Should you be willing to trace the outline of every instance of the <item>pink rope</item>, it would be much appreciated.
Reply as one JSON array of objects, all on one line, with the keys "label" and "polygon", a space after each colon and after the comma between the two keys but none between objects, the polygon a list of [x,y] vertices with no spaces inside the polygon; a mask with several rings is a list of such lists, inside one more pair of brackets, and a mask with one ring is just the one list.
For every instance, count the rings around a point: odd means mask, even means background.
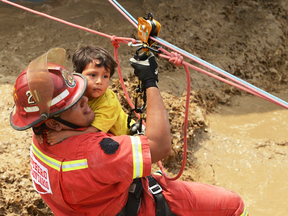
[{"label": "pink rope", "polygon": [[158,161],[158,165],[163,174],[164,177],[169,180],[177,180],[182,174],[185,168],[187,157],[187,133],[188,125],[189,105],[190,98],[191,84],[191,79],[189,69],[187,65],[185,64],[184,63],[183,58],[180,54],[173,52],[169,53],[167,51],[167,54],[169,54],[168,59],[169,57],[169,62],[173,63],[177,66],[185,65],[184,66],[186,74],[187,82],[187,92],[186,96],[185,115],[184,123],[183,136],[183,140],[184,144],[183,149],[183,155],[182,164],[179,173],[174,177],[168,177],[168,175],[166,174],[161,162],[162,161]]},{"label": "pink rope", "polygon": [[[259,97],[263,99],[288,109],[288,105],[287,105],[280,101],[277,101],[272,97],[268,95],[263,94],[262,92],[247,85],[241,82],[234,78],[229,78],[226,74],[221,72],[222,71],[217,70],[212,67],[201,62],[196,59],[193,58],[186,54],[181,52],[182,55],[201,65],[202,65],[211,70],[233,81],[233,82],[227,80],[210,73],[197,67],[193,65],[189,64],[189,67],[194,69],[200,72],[210,76],[226,83],[233,86],[238,88],[249,93]],[[150,39],[152,39],[156,42],[163,45],[172,50],[177,52],[177,50],[173,48],[173,47],[163,43],[153,37],[150,37]],[[164,56],[160,55],[159,56],[166,58]],[[161,50],[162,51],[165,49]]]},{"label": "pink rope", "polygon": [[[251,94],[253,94],[261,98],[273,103],[278,104],[274,101],[270,100],[267,98],[261,95],[256,92],[254,92],[241,85],[238,84],[225,79],[209,72],[205,70],[188,63],[184,61],[183,60],[183,65],[186,65],[191,68],[197,71],[202,73],[219,80],[225,83],[240,89],[247,92]],[[166,56],[171,54],[163,48],[159,48],[159,50],[166,54],[166,55],[159,54],[159,56],[168,59],[169,59],[172,57],[168,56]]]},{"label": "pink rope", "polygon": [[[172,178],[171,178],[166,175],[164,175],[167,179],[174,180],[178,179],[181,175],[185,167],[187,152],[187,132],[188,122],[189,104],[191,84],[190,79],[189,67],[193,69],[208,75],[226,83],[231,85],[267,100],[276,104],[280,103],[276,103],[273,99],[265,97],[252,90],[248,89],[243,86],[224,79],[206,71],[188,63],[183,61],[183,57],[178,54],[174,52],[170,53],[162,48],[160,50],[167,55],[159,54],[159,56],[170,60],[168,61],[173,63],[177,66],[183,65],[185,69],[186,73],[187,81],[187,85],[186,106],[185,110],[184,133],[183,131],[184,139],[184,145],[183,160],[181,168],[177,176]],[[133,44],[137,43],[135,39],[131,38],[119,37],[113,36],[97,31],[63,20],[31,9],[6,0],[0,0],[0,1],[22,9],[30,12],[56,21],[79,29],[106,37],[106,38],[110,38],[111,42],[114,47],[114,51],[115,59],[117,63],[117,67],[119,76],[124,93],[129,104],[132,109],[136,108],[135,107],[130,98],[126,89],[121,70],[118,55],[117,50],[120,46],[120,43],[128,44],[130,40]],[[119,10],[121,14],[125,17],[137,28],[137,24],[132,21],[124,12],[117,7],[115,3],[110,0],[107,0]],[[168,46],[155,38],[149,37],[153,40],[175,51],[172,47]],[[191,58],[184,53],[183,55],[188,58],[200,64],[202,63]],[[162,165],[160,161],[158,163],[163,173],[165,173]],[[203,65],[213,71],[214,69],[206,65]],[[139,114],[136,113],[138,118],[140,118]],[[226,74],[221,74],[224,76]]]},{"label": "pink rope", "polygon": [[107,38],[111,38],[111,36],[107,34],[96,31],[76,24],[54,17],[41,12],[36,11],[31,9],[17,4],[9,1],[7,0],[1,0],[1,1],[14,6],[25,10],[38,15],[43,16],[50,19],[54,20],[67,25],[81,29],[92,33],[97,34],[101,36],[103,36]]},{"label": "pink rope", "polygon": [[[114,54],[117,65],[118,72],[122,87],[127,100],[131,108],[134,109],[135,107],[130,98],[126,89],[121,70],[118,55],[117,49],[120,47],[120,43],[128,44],[130,41],[135,44],[137,43],[135,39],[131,38],[119,37],[113,36],[96,31],[67,21],[51,16],[41,12],[36,11],[31,9],[14,3],[7,0],[0,0],[1,1],[14,6],[30,12],[56,21],[76,28],[80,29],[109,38],[110,38],[111,42],[114,47]],[[187,86],[186,107],[185,111],[184,134],[184,145],[183,160],[181,169],[178,175],[174,178],[170,178],[166,175],[164,175],[167,179],[174,180],[178,179],[182,174],[185,167],[187,151],[187,132],[188,118],[190,91],[191,87],[189,69],[185,64],[184,66],[186,71],[187,81]],[[172,57],[169,57],[169,61],[173,63],[178,66],[182,65],[183,59],[179,54],[175,53],[171,54],[168,54]],[[159,160],[159,165],[163,173],[165,173],[162,165]],[[140,118],[140,114],[136,113],[137,117]],[[143,121],[143,125],[145,126],[145,122]],[[115,4],[109,0],[113,5]],[[127,19],[126,15],[122,14],[126,17]],[[132,23],[136,28],[136,26]]]},{"label": "pink rope", "polygon": [[[164,175],[165,178],[171,180],[177,180],[182,174],[185,168],[186,163],[187,159],[187,132],[188,126],[189,104],[190,97],[191,83],[191,79],[189,71],[189,67],[193,69],[208,75],[217,79],[221,81],[236,87],[246,91],[252,94],[258,94],[256,93],[251,91],[243,86],[237,84],[230,81],[224,79],[218,76],[208,72],[195,66],[183,61],[183,57],[179,54],[175,52],[170,53],[164,49],[160,48],[158,49],[167,55],[161,54],[157,54],[161,57],[165,58],[169,60],[169,62],[173,63],[177,66],[179,66],[183,65],[185,69],[187,81],[187,90],[186,99],[185,112],[185,116],[183,134],[183,140],[184,144],[183,149],[183,158],[181,167],[179,173],[174,177],[168,177],[162,165],[161,161],[158,161],[158,165],[160,169]],[[268,100],[270,99],[265,98],[260,95],[256,95],[264,99]],[[275,101],[271,101],[269,102],[273,102]]]},{"label": "pink rope", "polygon": [[114,47],[114,53],[118,67],[117,67],[119,75],[121,82],[121,84],[128,102],[132,109],[134,109],[134,106],[129,96],[125,87],[125,86],[121,71],[118,57],[117,50],[120,46],[119,43],[123,43],[128,44],[129,42],[127,41],[131,41],[134,45],[135,44],[137,43],[135,39],[131,38],[123,37],[119,37],[113,36],[97,31],[78,25],[46,14],[41,12],[36,11],[31,9],[6,0],[0,0],[1,1],[11,5],[22,9],[41,16],[45,17],[64,24],[83,30],[111,39],[111,42]]},{"label": "pink rope", "polygon": [[[111,42],[114,47],[114,52],[115,60],[117,64],[117,68],[119,76],[121,83],[122,88],[124,92],[126,99],[128,103],[132,109],[135,109],[135,107],[132,101],[129,96],[129,95],[125,86],[124,80],[123,78],[121,69],[119,60],[118,55],[117,49],[120,47],[119,42],[120,44],[119,40],[117,40],[116,36],[112,36],[111,41]],[[138,118],[139,119],[140,119],[140,115],[137,113],[135,113]],[[143,119],[142,123],[145,127],[146,125],[145,123]],[[135,41],[136,43],[136,40]]]},{"label": "pink rope", "polygon": [[131,38],[121,37],[117,37],[106,34],[101,32],[84,27],[70,22],[64,20],[59,18],[54,17],[50,15],[37,11],[34,10],[18,4],[11,2],[7,0],[0,0],[1,1],[11,5],[22,9],[38,15],[45,17],[50,19],[67,25],[73,27],[92,33],[102,36],[107,38],[112,39],[113,36],[115,40],[116,39],[120,41],[119,42],[127,44],[130,43],[127,41],[130,41],[135,44],[136,43],[137,43],[135,39]]}]

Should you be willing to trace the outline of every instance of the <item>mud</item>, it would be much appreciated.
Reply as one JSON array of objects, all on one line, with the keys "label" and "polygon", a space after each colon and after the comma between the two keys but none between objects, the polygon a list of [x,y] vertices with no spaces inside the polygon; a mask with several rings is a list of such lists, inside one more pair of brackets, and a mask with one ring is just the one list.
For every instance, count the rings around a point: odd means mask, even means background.
[{"label": "mud", "polygon": [[[189,109],[188,132],[188,159],[185,170],[181,177],[182,180],[195,181],[226,187],[239,193],[246,204],[251,215],[271,215],[288,216],[287,173],[287,123],[288,115],[287,110],[270,103],[195,71],[191,70],[191,95]],[[286,0],[212,0],[208,1],[174,0],[165,1],[139,0],[130,1],[120,0],[120,4],[135,17],[146,16],[151,11],[162,26],[159,37],[222,69],[287,101],[287,97],[288,41],[288,4]],[[31,140],[31,131],[16,132],[9,126],[9,114],[13,104],[12,93],[14,81],[31,60],[53,47],[60,46],[67,50],[66,66],[71,70],[71,56],[80,45],[93,44],[104,47],[113,53],[113,48],[109,39],[38,16],[0,2],[0,91],[2,96],[0,100],[1,119],[0,148],[0,215],[53,215],[50,209],[42,200],[39,194],[35,192],[31,183],[29,164],[29,151]],[[133,26],[107,1],[50,0],[42,2],[15,1],[22,5],[107,34],[128,37],[136,37],[137,33]],[[172,153],[170,157],[162,161],[166,171],[171,176],[176,175],[181,167],[183,148],[183,129],[186,95],[186,77],[183,67],[178,68],[163,59],[158,58],[159,68],[159,86],[170,118],[172,135]],[[127,60],[136,52],[122,43],[119,49],[119,59],[129,94],[133,98],[136,82],[131,76],[133,72]],[[125,110],[129,110],[117,74],[111,82],[111,87],[117,94]],[[155,163],[152,170],[160,169]],[[189,61],[195,65],[201,67],[197,63]]]}]

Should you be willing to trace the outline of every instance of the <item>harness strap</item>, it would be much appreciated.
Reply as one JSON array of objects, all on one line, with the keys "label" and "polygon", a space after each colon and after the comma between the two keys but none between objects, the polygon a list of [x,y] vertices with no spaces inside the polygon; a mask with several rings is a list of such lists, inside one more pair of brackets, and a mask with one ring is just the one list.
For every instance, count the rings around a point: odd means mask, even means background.
[{"label": "harness strap", "polygon": [[139,203],[141,199],[143,193],[143,189],[141,181],[141,178],[137,178],[135,179],[134,179],[131,185],[130,184],[128,199],[126,206],[125,205],[126,211],[126,215],[132,216],[137,215]]},{"label": "harness strap", "polygon": [[[141,203],[141,199],[143,192],[143,187],[141,182],[141,178],[135,178],[130,186],[129,191],[128,200],[125,206],[117,215],[118,216],[136,216],[138,212]],[[148,191],[152,194],[155,200],[156,204],[156,216],[175,216],[171,211],[169,206],[165,199],[165,198],[162,193],[162,189],[161,187],[152,176],[153,175],[151,175],[147,177],[149,184]]]},{"label": "harness strap", "polygon": [[149,191],[153,196],[156,202],[156,216],[173,216],[173,215],[168,204],[165,199],[165,198],[162,193],[162,189],[161,187],[151,175],[146,178],[149,180]]}]

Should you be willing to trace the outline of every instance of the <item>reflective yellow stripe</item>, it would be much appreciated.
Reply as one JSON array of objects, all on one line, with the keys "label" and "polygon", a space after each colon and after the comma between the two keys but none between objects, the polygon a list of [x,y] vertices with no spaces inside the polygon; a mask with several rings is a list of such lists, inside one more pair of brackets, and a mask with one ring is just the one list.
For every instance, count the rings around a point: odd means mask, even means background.
[{"label": "reflective yellow stripe", "polygon": [[141,142],[139,136],[130,136],[131,140],[133,156],[133,179],[136,178],[142,177],[143,175],[143,164],[142,149]]},{"label": "reflective yellow stripe", "polygon": [[88,166],[87,159],[81,159],[83,160],[67,161],[62,163],[62,170],[63,172],[68,171],[83,169],[88,168]]},{"label": "reflective yellow stripe", "polygon": [[89,168],[88,167],[87,159],[76,160],[70,161],[66,161],[62,163],[63,162],[54,159],[44,154],[32,143],[32,150],[34,154],[38,158],[44,163],[49,166],[59,171],[60,171],[61,167],[63,172],[76,170]]},{"label": "reflective yellow stripe", "polygon": [[245,205],[243,213],[239,216],[247,216],[248,215],[248,211],[247,210]]},{"label": "reflective yellow stripe", "polygon": [[61,163],[61,162],[54,159],[42,153],[34,144],[33,142],[32,144],[32,151],[34,154],[36,156],[44,163],[49,166],[59,171],[60,171]]}]

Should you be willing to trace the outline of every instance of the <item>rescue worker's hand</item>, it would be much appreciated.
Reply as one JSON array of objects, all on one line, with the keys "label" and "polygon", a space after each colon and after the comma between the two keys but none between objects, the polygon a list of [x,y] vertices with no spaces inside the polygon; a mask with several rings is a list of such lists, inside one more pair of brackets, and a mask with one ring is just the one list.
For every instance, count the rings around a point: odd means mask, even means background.
[{"label": "rescue worker's hand", "polygon": [[142,88],[145,89],[149,88],[150,87],[156,87],[158,88],[157,84],[158,80],[158,65],[155,59],[155,57],[151,51],[148,57],[146,52],[139,56],[139,60],[135,59],[136,58],[131,58],[129,61],[131,65],[135,70],[134,69],[134,73],[142,82]]}]

